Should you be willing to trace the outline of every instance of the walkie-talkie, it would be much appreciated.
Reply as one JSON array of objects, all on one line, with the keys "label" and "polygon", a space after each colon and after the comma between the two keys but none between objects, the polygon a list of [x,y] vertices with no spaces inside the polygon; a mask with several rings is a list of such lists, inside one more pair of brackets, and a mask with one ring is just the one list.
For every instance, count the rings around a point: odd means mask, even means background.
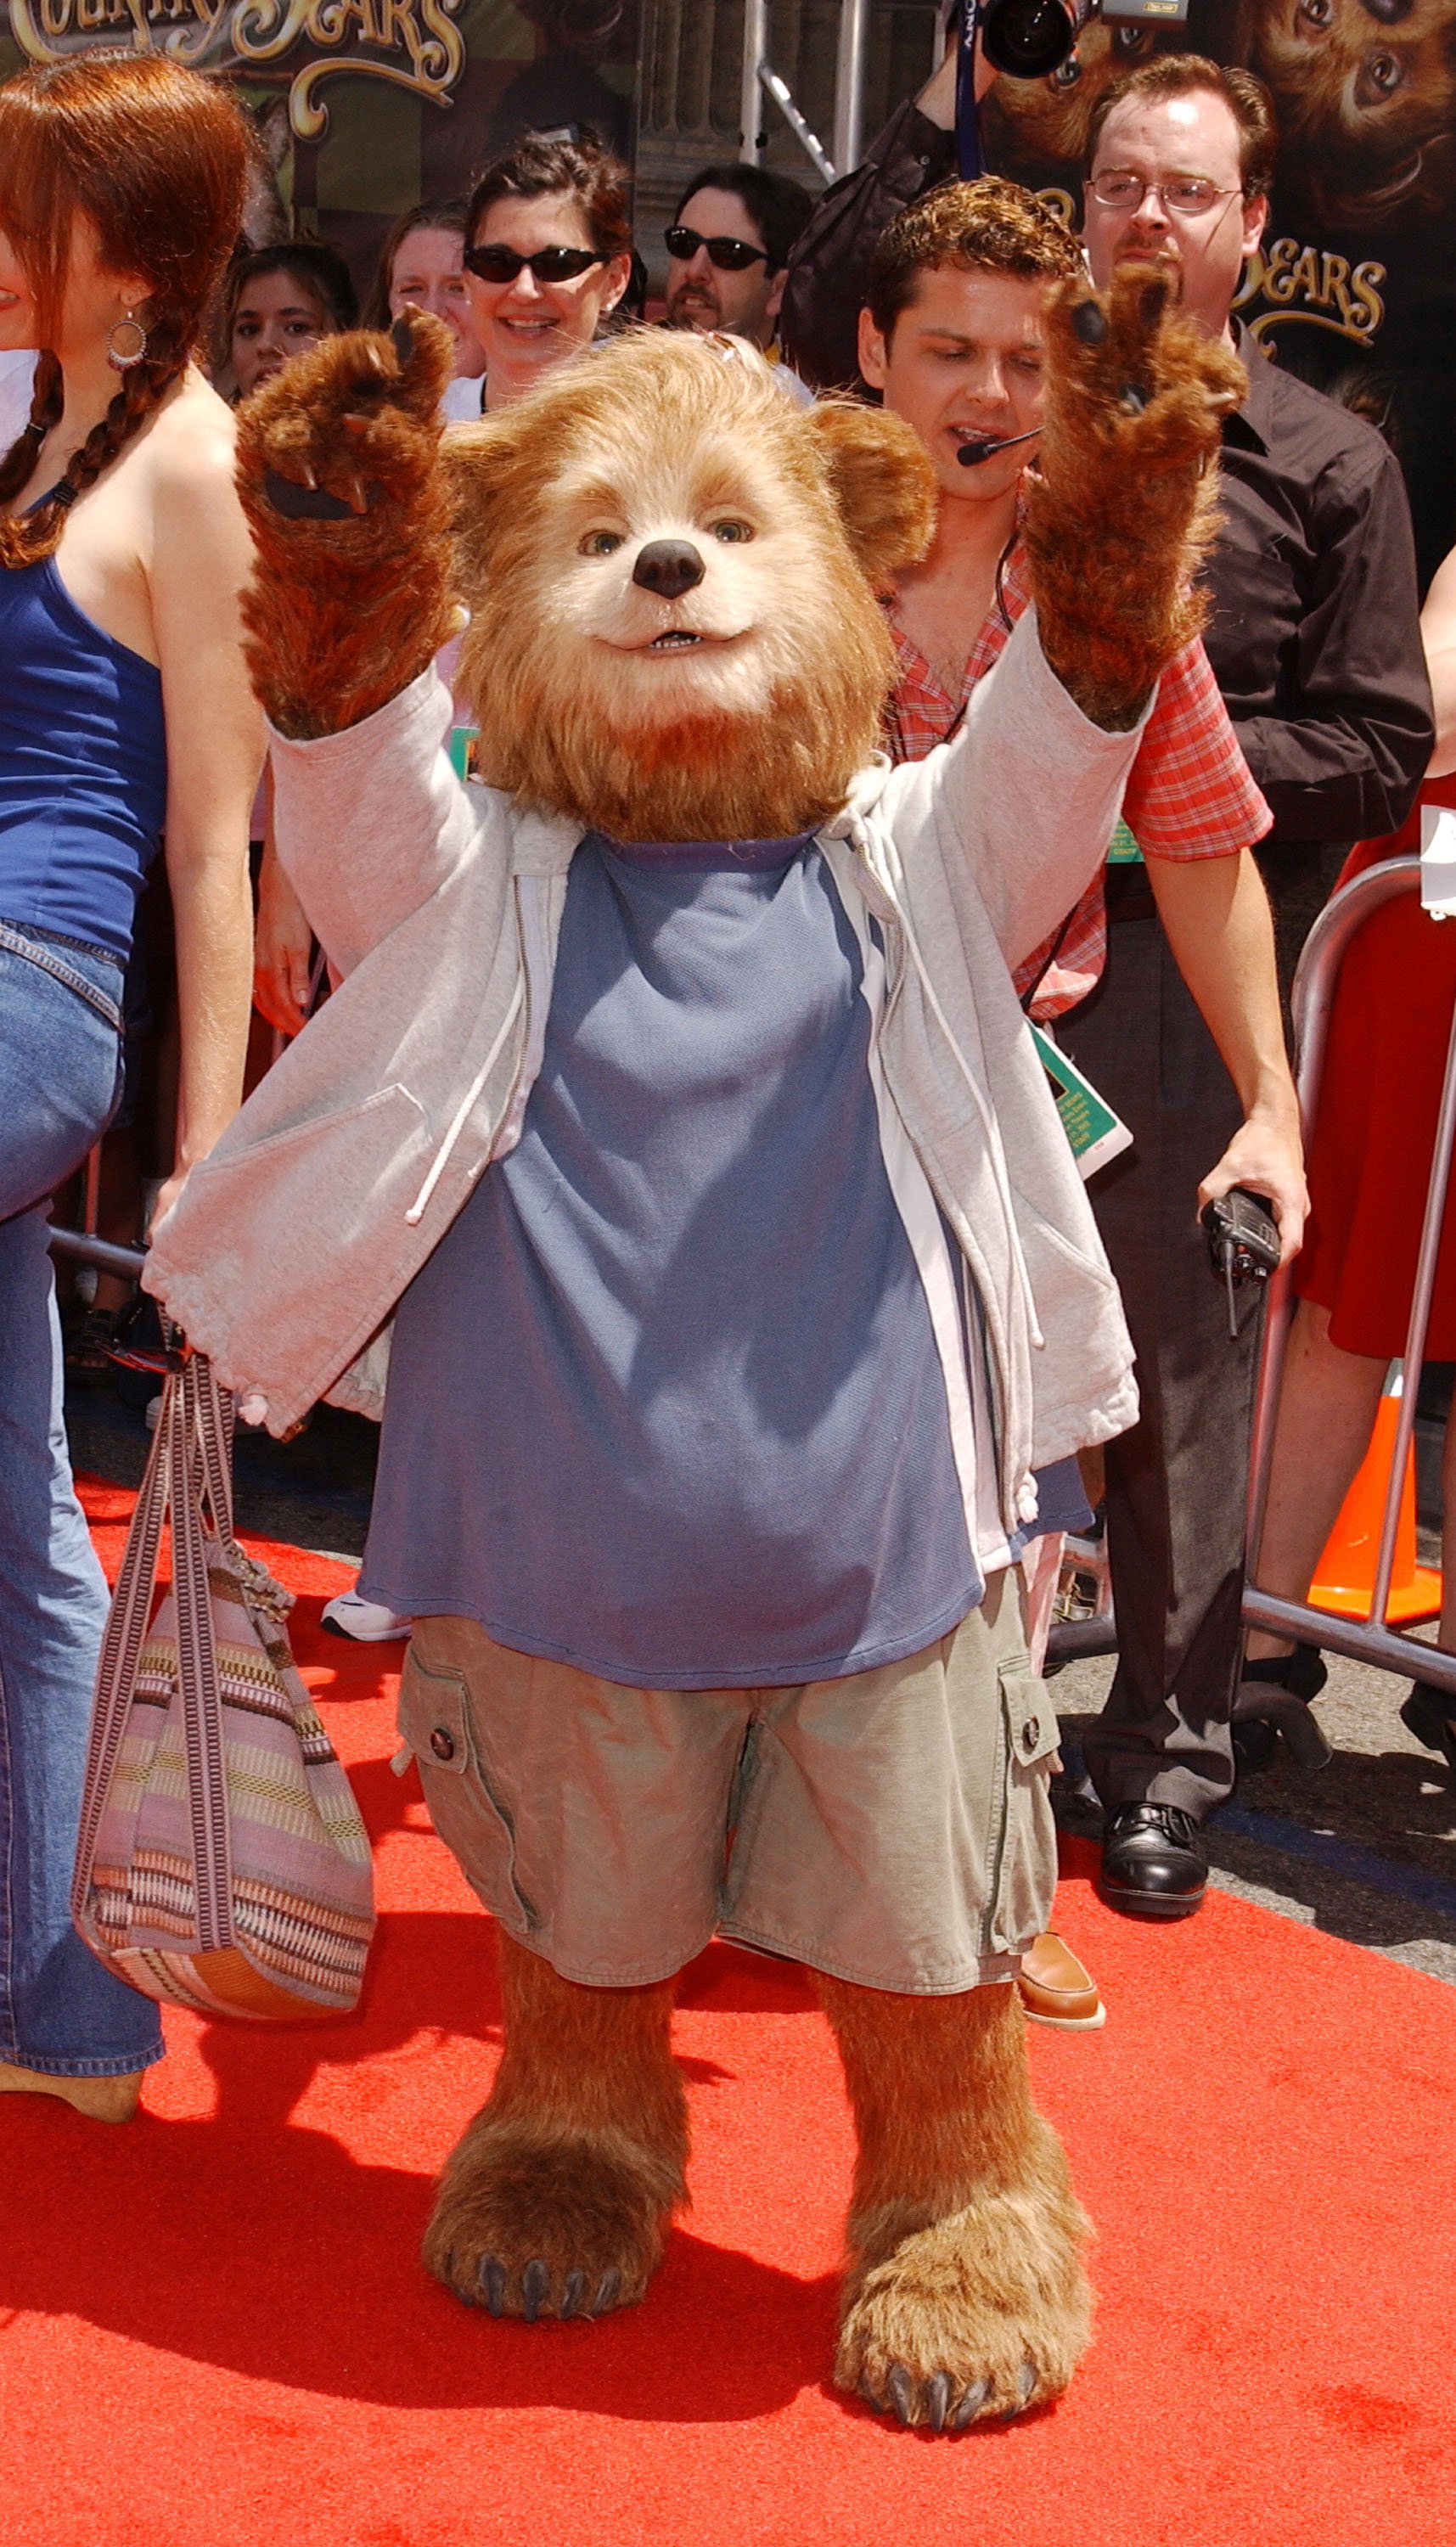
[{"label": "walkie-talkie", "polygon": [[1237,1340],[1238,1329],[1235,1290],[1248,1279],[1264,1282],[1280,1264],[1281,1242],[1268,1199],[1236,1186],[1223,1197],[1209,1203],[1199,1217],[1209,1237],[1211,1267],[1216,1276],[1224,1280],[1228,1296],[1230,1337]]}]

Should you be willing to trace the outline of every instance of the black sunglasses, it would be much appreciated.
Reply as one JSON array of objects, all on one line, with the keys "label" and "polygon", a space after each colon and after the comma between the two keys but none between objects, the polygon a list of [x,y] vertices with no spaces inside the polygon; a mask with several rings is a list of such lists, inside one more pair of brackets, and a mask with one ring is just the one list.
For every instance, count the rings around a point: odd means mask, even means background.
[{"label": "black sunglasses", "polygon": [[713,265],[720,270],[739,271],[758,261],[767,262],[767,251],[741,240],[725,236],[707,238],[691,228],[676,223],[664,232],[664,241],[672,258],[687,262],[702,248],[706,248]]},{"label": "black sunglasses", "polygon": [[463,262],[467,270],[480,279],[497,284],[513,283],[524,268],[529,268],[538,283],[554,283],[573,279],[606,260],[600,253],[579,247],[553,245],[523,256],[505,244],[486,244],[466,249]]}]

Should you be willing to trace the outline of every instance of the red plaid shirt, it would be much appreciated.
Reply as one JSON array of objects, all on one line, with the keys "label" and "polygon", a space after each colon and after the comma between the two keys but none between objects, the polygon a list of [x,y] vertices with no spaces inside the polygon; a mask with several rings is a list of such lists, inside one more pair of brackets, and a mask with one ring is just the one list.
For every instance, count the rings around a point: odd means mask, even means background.
[{"label": "red plaid shirt", "polygon": [[[1146,856],[1184,860],[1233,855],[1271,828],[1271,813],[1248,771],[1201,643],[1195,640],[1166,667],[1126,785],[1122,818]],[[887,613],[900,672],[886,715],[886,747],[895,761],[922,758],[957,728],[974,686],[991,667],[1032,596],[1026,552],[1018,541],[1001,574],[998,605],[988,616],[972,651],[959,700],[944,691],[927,661],[899,624],[892,603]],[[1103,877],[1099,872],[1063,927],[1019,967],[1014,978],[1020,996],[1039,984],[1030,1011],[1042,1021],[1062,1013],[1085,998],[1100,977],[1106,957],[1106,915]]]}]

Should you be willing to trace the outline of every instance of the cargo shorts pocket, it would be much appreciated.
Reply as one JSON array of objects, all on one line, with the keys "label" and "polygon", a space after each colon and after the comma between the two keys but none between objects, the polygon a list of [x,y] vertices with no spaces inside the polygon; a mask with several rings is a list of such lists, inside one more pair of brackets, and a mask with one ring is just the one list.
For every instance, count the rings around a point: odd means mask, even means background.
[{"label": "cargo shorts pocket", "polygon": [[1004,1780],[1004,1806],[999,1858],[991,1892],[987,1942],[989,1950],[1010,1955],[1023,1950],[1049,1923],[1057,1876],[1057,1839],[1050,1793],[1052,1768],[1059,1746],[1059,1722],[1049,1695],[1024,1652],[1001,1657],[997,1670],[1000,1707],[999,1748]]},{"label": "cargo shorts pocket", "polygon": [[469,1686],[462,1671],[425,1666],[411,1642],[401,1679],[397,1716],[400,1739],[415,1758],[433,1824],[486,1906],[511,1929],[540,1927],[539,1913],[518,1881],[515,1819],[497,1779],[486,1771],[476,1733]]}]

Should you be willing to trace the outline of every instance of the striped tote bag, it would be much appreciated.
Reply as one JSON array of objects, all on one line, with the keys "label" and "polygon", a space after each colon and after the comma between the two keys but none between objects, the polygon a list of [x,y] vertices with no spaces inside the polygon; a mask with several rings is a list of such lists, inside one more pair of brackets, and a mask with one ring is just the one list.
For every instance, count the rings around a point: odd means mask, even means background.
[{"label": "striped tote bag", "polygon": [[[293,1661],[284,1621],[294,1599],[234,1542],[231,1495],[231,1411],[205,1357],[194,1353],[168,1377],[150,1456],[130,1526],[101,1659],[71,1906],[83,1938],[114,1973],[151,1997],[214,2016],[294,2021],[349,2011],[357,2003],[375,1921],[370,1845],[351,1788]],[[173,1584],[152,1620],[161,1534],[170,1507]]]}]

